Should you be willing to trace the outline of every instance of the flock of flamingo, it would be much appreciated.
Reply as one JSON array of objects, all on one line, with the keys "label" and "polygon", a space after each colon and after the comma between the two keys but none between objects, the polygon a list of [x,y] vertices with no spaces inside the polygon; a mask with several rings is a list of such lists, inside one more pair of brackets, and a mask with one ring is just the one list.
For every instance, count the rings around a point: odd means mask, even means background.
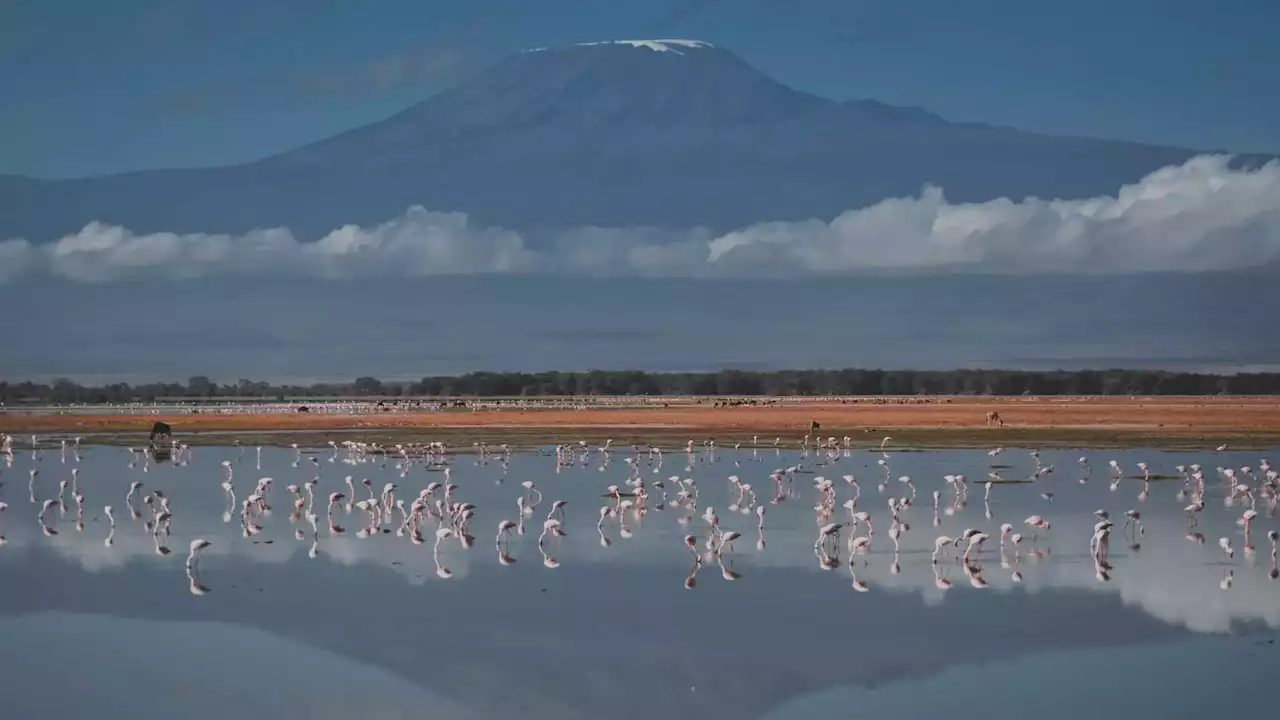
[{"label": "flock of flamingo", "polygon": [[[441,544],[451,541],[472,549],[477,506],[459,499],[460,489],[451,476],[457,453],[441,443],[382,445],[352,441],[329,443],[328,456],[292,445],[295,469],[309,462],[314,476],[284,489],[296,540],[310,542],[309,557],[318,557],[322,526],[330,538],[348,533],[339,520],[354,516],[360,528],[352,534],[360,539],[393,534],[418,546],[430,543],[437,576],[448,579],[454,574],[441,560]],[[756,549],[764,551],[767,507],[786,502],[807,502],[797,479],[851,454],[852,438],[815,439],[807,435],[800,441],[801,463],[768,473],[769,500],[761,502],[754,487],[736,474],[726,477],[731,499],[724,518],[711,506],[701,505],[699,481],[677,475],[647,481],[644,474],[659,475],[665,454],[658,446],[631,446],[628,452],[606,443],[555,446],[555,472],[599,461],[598,470],[607,470],[615,453],[622,454],[627,476],[621,485],[608,484],[595,517],[600,545],[611,547],[613,528],[625,540],[648,512],[675,512],[693,565],[683,584],[695,588],[698,571],[714,563],[727,581],[742,577],[731,567],[735,544],[744,537],[728,518],[748,518],[755,523]],[[845,474],[837,482],[815,474],[810,482],[815,520],[814,556],[824,571],[846,566],[856,591],[867,592],[868,584],[858,576],[877,537],[872,513],[861,506],[862,487],[855,475]],[[63,465],[71,465],[53,492],[34,467],[28,474],[29,499],[44,536],[58,535],[54,517],[68,515],[70,494],[76,531],[84,531],[86,499],[79,478],[81,438],[43,441],[30,436],[31,460],[39,462],[41,450],[58,448]],[[494,541],[499,564],[514,564],[513,535],[523,536],[531,520],[537,533],[536,547],[546,568],[557,568],[556,543],[567,534],[567,500],[551,501],[545,520],[533,520],[545,497],[533,480],[525,480],[516,499],[516,518],[497,520]],[[1242,548],[1247,559],[1255,554],[1252,526],[1262,511],[1274,518],[1280,494],[1280,476],[1265,459],[1255,468],[1215,468],[1226,509],[1241,508]],[[223,460],[224,523],[237,518],[246,539],[260,534],[273,513],[274,480],[268,476],[237,486],[236,469],[247,449],[238,445],[236,459]],[[930,559],[937,588],[950,589],[949,570],[958,564],[972,588],[984,588],[982,556],[994,533],[972,526],[955,535],[937,534]],[[890,572],[899,574],[901,540],[911,529],[907,514],[917,505],[917,488],[911,476],[892,477],[888,436],[878,446],[876,487],[888,510],[887,535],[893,549]],[[1032,558],[1048,557],[1051,524],[1045,514],[1031,514],[1018,524],[1003,521],[995,532],[1000,565],[1020,583],[1024,542]],[[168,556],[174,510],[166,493],[133,479],[122,502],[129,515],[150,534],[157,555]],[[377,493],[371,480],[345,476],[337,489],[320,490],[322,462],[354,466],[391,463],[405,482],[414,469],[441,472],[444,480],[425,483],[406,505],[400,483],[386,482]],[[1154,476],[1146,463],[1136,464],[1143,487],[1137,499],[1147,500],[1152,480],[1178,480],[1177,501],[1185,503],[1186,538],[1203,545],[1206,537],[1196,529],[1206,508],[1206,473],[1200,465],[1177,466],[1177,477]],[[964,475],[947,474],[932,495],[932,527],[967,507],[970,482]],[[1114,523],[1107,509],[1095,511],[1088,549],[1098,581],[1110,580],[1109,550]],[[986,520],[992,520],[990,498],[993,488],[1006,483],[1032,483],[1055,472],[1032,449],[1032,478],[1007,480],[994,470],[981,481]],[[192,538],[184,566],[192,594],[203,595],[210,589],[200,582],[200,557],[210,540]],[[717,460],[715,443],[689,441],[684,449],[685,471],[692,474],[697,463]],[[511,448],[475,443],[476,464],[500,463],[505,477]],[[1145,531],[1139,509],[1127,509],[1121,531],[1135,552]],[[152,447],[128,448],[128,468],[145,473],[158,460]],[[185,467],[195,460],[191,446],[173,440],[168,456],[174,466]],[[15,455],[14,436],[0,435],[0,456],[12,470]],[[115,505],[101,507],[109,528],[104,544],[112,547],[116,531]],[[1113,491],[1125,476],[1119,462],[1111,460],[1106,472]],[[1269,578],[1277,578],[1277,532],[1271,529]],[[1237,550],[1231,536],[1221,536],[1217,543],[1228,561]],[[1078,458],[1079,483],[1087,483],[1093,472],[1087,457]],[[4,531],[9,504],[0,499],[0,547],[7,542]],[[1231,588],[1235,570],[1228,564],[1220,587]],[[761,461],[760,442],[757,436],[751,444],[753,460]],[[1046,489],[1039,495],[1050,507],[1055,494]],[[255,470],[262,470],[262,446],[258,446]],[[987,454],[993,459],[1006,451],[998,447]],[[770,446],[779,454],[780,437]]]}]

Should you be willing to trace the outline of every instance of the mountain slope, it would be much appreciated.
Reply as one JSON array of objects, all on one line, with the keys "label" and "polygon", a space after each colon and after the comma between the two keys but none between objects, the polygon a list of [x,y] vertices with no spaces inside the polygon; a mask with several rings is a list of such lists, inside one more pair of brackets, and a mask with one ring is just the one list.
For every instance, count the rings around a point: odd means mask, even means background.
[{"label": "mountain slope", "polygon": [[1078,197],[1109,193],[1158,167],[1186,160],[1192,151],[1113,141],[1050,137],[976,124],[949,122],[926,111],[867,101],[841,103],[793,90],[761,74],[731,52],[694,41],[633,41],[531,51],[509,57],[471,80],[380,122],[250,164],[221,168],[151,171],[59,182],[0,175],[0,238],[22,236],[43,243],[95,220],[127,226],[136,232],[243,232],[254,227],[286,226],[308,239],[345,223],[378,223],[413,205],[470,213],[477,222],[526,230],[597,225],[709,226],[721,230],[765,220],[824,218],[892,196],[917,194],[923,184],[941,185],[953,201],[977,201],[1002,196]]}]

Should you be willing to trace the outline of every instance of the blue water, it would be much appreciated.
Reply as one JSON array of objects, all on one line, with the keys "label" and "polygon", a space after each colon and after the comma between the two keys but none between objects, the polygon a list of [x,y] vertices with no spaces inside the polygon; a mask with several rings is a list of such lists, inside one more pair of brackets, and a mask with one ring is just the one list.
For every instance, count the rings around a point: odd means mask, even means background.
[{"label": "blue water", "polygon": [[[317,537],[303,518],[293,519],[287,485],[319,476],[317,496],[347,490],[342,477],[369,478],[376,493],[389,480],[406,503],[445,473],[415,463],[403,474],[396,459],[349,460],[348,453],[263,448],[260,466],[254,448],[198,447],[180,464],[131,462],[126,449],[95,446],[64,454],[56,446],[0,460],[0,499],[9,504],[0,529],[0,683],[5,717],[190,718],[244,717],[689,718],[803,718],[871,711],[907,716],[980,710],[984,717],[1078,717],[1085,711],[1187,718],[1213,708],[1249,711],[1270,697],[1280,622],[1280,582],[1271,579],[1267,531],[1280,525],[1262,500],[1249,554],[1214,467],[1257,466],[1262,453],[1178,453],[1153,450],[1042,452],[1040,462],[1056,469],[1032,484],[996,485],[984,506],[982,480],[995,461],[1003,478],[1029,478],[1036,465],[1026,449],[1010,449],[994,460],[983,451],[812,454],[769,449],[666,454],[660,467],[642,453],[637,463],[647,483],[673,475],[696,478],[701,501],[696,512],[668,507],[628,518],[629,539],[613,518],[596,528],[607,485],[625,486],[629,447],[558,470],[550,449],[501,457],[449,456],[455,499],[477,505],[472,548],[448,537],[434,557],[432,525],[422,546],[392,532],[359,538],[361,510],[338,507],[342,536],[331,536],[320,500]],[[825,570],[815,557],[815,476],[836,480],[839,503],[853,497],[841,474],[860,478],[859,509],[872,513],[872,550],[850,567],[843,537],[837,567]],[[1129,473],[1143,460],[1158,474],[1195,461],[1205,465],[1209,495],[1197,528],[1207,542],[1190,541],[1178,481],[1151,483],[1144,500],[1139,480],[1109,481],[1111,458]],[[993,535],[978,563],[987,588],[976,590],[960,564],[947,560],[936,571],[953,586],[940,590],[930,556],[936,534],[956,535],[969,526]],[[237,508],[224,519],[223,460],[231,462],[238,499],[264,475],[275,479],[261,533],[245,537]],[[124,496],[135,479],[171,498],[171,535],[158,539],[141,524],[152,512],[135,499],[141,519],[131,520]],[[708,533],[700,514],[710,504],[724,529],[742,532],[732,551],[697,565],[681,537]],[[525,479],[546,495],[506,550],[515,563],[500,564],[493,537],[499,519],[516,520]],[[54,498],[75,467],[86,505],[82,530],[68,490],[66,513],[54,507],[43,530],[27,488],[34,467],[36,499]],[[1087,545],[1097,507],[1116,518],[1108,580],[1099,580]],[[900,477],[909,474],[918,492],[895,562],[886,498],[911,494]],[[730,473],[750,482],[766,509],[762,550],[754,511],[731,513]],[[564,538],[548,538],[543,550],[559,567],[547,568],[536,539],[554,499],[567,499]],[[771,504],[773,469],[802,465],[783,503]],[[1140,509],[1145,530],[1133,551],[1120,526],[1125,509]],[[1028,536],[1017,556],[996,546],[1002,521]],[[964,473],[970,478],[967,505],[955,508],[945,473]],[[184,570],[188,544],[199,536],[211,541],[192,577]],[[1053,525],[1032,544],[1023,517],[1043,513]],[[117,526],[108,547],[104,504],[114,505]],[[1230,560],[1217,545],[1230,536],[1238,552]],[[939,525],[934,528],[933,490],[942,491]],[[1180,689],[1200,676],[1193,701]],[[1088,483],[1076,459],[1090,456]]]}]

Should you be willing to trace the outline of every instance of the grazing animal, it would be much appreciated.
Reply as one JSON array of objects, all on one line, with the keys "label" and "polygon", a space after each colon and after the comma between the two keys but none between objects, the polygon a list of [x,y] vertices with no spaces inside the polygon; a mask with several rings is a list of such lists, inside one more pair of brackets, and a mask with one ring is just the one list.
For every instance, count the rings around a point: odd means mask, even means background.
[{"label": "grazing animal", "polygon": [[1003,428],[1003,421],[998,411],[990,411],[986,413],[986,426],[996,425]]},{"label": "grazing animal", "polygon": [[171,437],[171,428],[169,424],[158,421],[154,423],[150,433],[150,439],[153,443],[158,436],[164,435],[167,438]]},{"label": "grazing animal", "polygon": [[811,421],[810,431],[812,432],[820,429],[820,424],[816,421]]}]

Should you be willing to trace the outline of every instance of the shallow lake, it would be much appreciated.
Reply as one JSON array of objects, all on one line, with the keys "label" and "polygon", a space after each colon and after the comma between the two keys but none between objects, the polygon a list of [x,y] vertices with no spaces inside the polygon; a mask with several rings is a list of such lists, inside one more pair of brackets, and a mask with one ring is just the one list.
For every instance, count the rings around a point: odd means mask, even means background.
[{"label": "shallow lake", "polygon": [[[1264,708],[1274,694],[1280,598],[1267,532],[1280,527],[1258,461],[1270,453],[1045,450],[893,452],[695,448],[658,454],[626,448],[531,452],[446,454],[442,463],[344,448],[194,447],[160,463],[118,447],[60,448],[56,441],[34,452],[21,446],[0,460],[0,535],[0,685],[6,717],[271,718],[807,718],[868,711],[909,717],[981,710],[983,717],[1076,717],[1105,708],[1108,716],[1180,717]],[[474,504],[474,518],[440,539],[430,510],[446,490],[431,494],[417,544],[398,511],[381,521],[356,505],[392,484],[407,508],[429,483],[456,484],[449,502]],[[951,547],[934,563],[935,538],[968,528],[991,535],[966,564]],[[1090,551],[1097,509],[1108,510],[1114,523],[1105,570]],[[1239,483],[1251,485],[1256,513],[1248,542],[1238,521],[1251,499],[1230,494],[1221,468],[1234,468]],[[1206,501],[1192,523],[1183,466],[1204,465]],[[715,508],[719,530],[742,533],[717,553],[707,549],[706,507]],[[288,488],[316,478],[313,523]],[[262,477],[274,478],[264,500],[271,511],[241,511]],[[697,509],[678,503],[674,477],[695,479]],[[561,537],[542,531],[554,500],[563,500]],[[816,478],[832,480],[836,500],[822,517]],[[519,498],[534,508],[507,537],[496,538],[499,520],[520,521]],[[901,511],[896,553],[888,499],[912,497]],[[854,496],[872,521],[848,532]],[[647,512],[636,512],[633,478],[647,485]],[[197,537],[210,542],[188,570],[188,548]],[[853,535],[870,538],[869,552],[850,556]],[[815,548],[822,523],[846,526]],[[328,510],[330,492],[352,493],[344,479],[351,475],[355,491]],[[1035,532],[1023,519],[1042,514],[1052,527]],[[1003,522],[1024,538],[999,546]],[[165,496],[171,519],[155,525],[161,504],[154,490]],[[1124,526],[1129,509],[1140,511],[1141,531]],[[1049,465],[1033,482],[984,485],[985,479],[1027,480]],[[1143,482],[1138,462],[1165,479]],[[72,485],[85,497],[80,524]],[[962,488],[943,479],[958,472],[968,479]],[[114,531],[102,509],[113,506]],[[738,491],[729,475],[752,487]],[[222,486],[230,475],[235,499]]]}]

